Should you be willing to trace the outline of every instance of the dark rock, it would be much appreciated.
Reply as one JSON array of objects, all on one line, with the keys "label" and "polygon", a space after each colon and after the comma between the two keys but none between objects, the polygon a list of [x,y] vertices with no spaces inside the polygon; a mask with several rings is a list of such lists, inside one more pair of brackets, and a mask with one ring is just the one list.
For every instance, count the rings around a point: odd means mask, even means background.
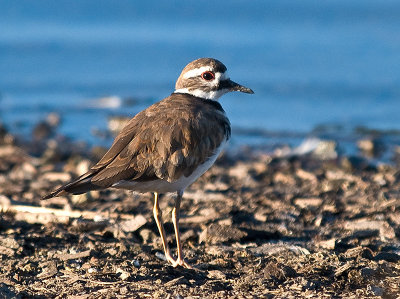
[{"label": "dark rock", "polygon": [[8,133],[6,128],[5,127],[1,122],[0,124],[0,144],[4,144],[5,143],[4,140],[7,134]]},{"label": "dark rock", "polygon": [[265,278],[270,279],[275,279],[280,280],[282,281],[288,279],[286,278],[296,277],[297,273],[292,267],[279,263],[274,262],[270,262],[265,266],[264,270],[264,274]]},{"label": "dark rock", "polygon": [[384,144],[381,140],[377,139],[362,139],[357,142],[357,144],[362,154],[369,158],[372,158],[380,156],[385,150]]},{"label": "dark rock", "polygon": [[380,288],[382,287],[375,286],[371,286],[370,288],[372,293],[373,293],[374,296],[381,297],[384,295],[384,289]]},{"label": "dark rock", "polygon": [[54,133],[54,128],[50,126],[47,122],[39,122],[34,128],[32,134],[34,140],[37,141],[43,140],[48,138],[52,136]]},{"label": "dark rock", "polygon": [[226,279],[226,275],[222,272],[218,270],[211,270],[209,271],[208,272],[207,277],[211,278],[212,279]]},{"label": "dark rock", "polygon": [[21,298],[16,292],[14,287],[13,287],[2,282],[0,282],[0,299],[17,298]]},{"label": "dark rock", "polygon": [[273,228],[267,227],[267,225],[263,225],[265,226],[255,227],[255,228],[240,226],[240,230],[246,234],[241,240],[244,242],[248,242],[255,241],[264,242],[267,240],[275,239],[279,239],[282,235],[280,232]]},{"label": "dark rock", "polygon": [[109,225],[108,221],[94,221],[90,219],[83,219],[79,218],[72,221],[71,226],[71,231],[78,232],[101,231]]},{"label": "dark rock", "polygon": [[360,269],[360,275],[365,278],[369,279],[369,278],[374,276],[376,274],[376,270],[368,267],[367,267]]},{"label": "dark rock", "polygon": [[372,167],[372,166],[368,161],[367,159],[360,157],[352,156],[348,156],[350,157],[343,157],[341,160],[341,164],[344,169],[351,172],[354,171],[358,171],[368,169]]},{"label": "dark rock", "polygon": [[361,256],[361,257],[371,260],[374,258],[372,250],[368,249],[370,248],[366,248],[362,251]]},{"label": "dark rock", "polygon": [[376,261],[384,260],[388,262],[397,263],[399,260],[400,262],[400,255],[396,254],[397,253],[385,252],[381,252],[377,254],[374,259]]}]

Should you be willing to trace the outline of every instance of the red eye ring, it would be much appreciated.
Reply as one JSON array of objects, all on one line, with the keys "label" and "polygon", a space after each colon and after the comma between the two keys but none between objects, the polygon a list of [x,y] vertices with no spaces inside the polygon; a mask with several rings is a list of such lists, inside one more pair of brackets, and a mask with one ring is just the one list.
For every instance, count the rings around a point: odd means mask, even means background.
[{"label": "red eye ring", "polygon": [[213,80],[214,78],[215,80],[215,74],[213,72],[209,71],[206,71],[202,73],[201,76],[204,80],[209,81]]}]

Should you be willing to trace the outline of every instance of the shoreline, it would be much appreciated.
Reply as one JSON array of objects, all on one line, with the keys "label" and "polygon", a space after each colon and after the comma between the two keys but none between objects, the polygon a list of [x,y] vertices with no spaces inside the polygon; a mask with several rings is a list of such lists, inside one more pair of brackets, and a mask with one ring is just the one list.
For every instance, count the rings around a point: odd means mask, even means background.
[{"label": "shoreline", "polygon": [[[282,152],[301,151],[304,155],[306,149],[311,152],[323,144],[330,144],[327,155],[336,155],[342,157],[353,157],[359,159],[365,159],[366,163],[400,165],[400,130],[394,129],[379,129],[362,126],[349,126],[337,124],[320,124],[308,132],[302,132],[282,130],[274,131],[261,128],[249,128],[233,127],[231,140],[225,150],[229,154],[234,155],[250,149],[255,152],[264,152],[273,156],[277,153],[282,156]],[[61,114],[52,111],[45,118],[26,128],[18,133],[13,130],[9,132],[13,139],[22,144],[32,144],[36,147],[39,143],[43,149],[43,144],[49,140],[59,142],[78,143],[88,151],[94,148],[109,147],[112,143],[115,136],[132,117],[116,114],[108,116],[106,128],[92,127],[85,140],[77,138],[72,135],[65,134],[62,129],[63,125],[63,118]],[[0,123],[0,131],[8,132],[7,125]],[[34,155],[40,155],[39,151]]]}]

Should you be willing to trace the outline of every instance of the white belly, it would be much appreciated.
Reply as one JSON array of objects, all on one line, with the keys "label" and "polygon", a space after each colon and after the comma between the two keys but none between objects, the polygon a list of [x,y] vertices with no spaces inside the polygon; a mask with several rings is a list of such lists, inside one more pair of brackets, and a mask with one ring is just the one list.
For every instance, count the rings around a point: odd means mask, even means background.
[{"label": "white belly", "polygon": [[129,181],[123,180],[116,183],[111,187],[122,189],[126,189],[135,191],[143,193],[150,192],[155,192],[162,193],[182,191],[184,190],[209,169],[214,163],[221,152],[226,142],[223,142],[216,150],[214,155],[209,158],[206,162],[198,166],[191,175],[187,177],[183,176],[174,182],[169,182],[161,179],[157,180],[142,182]]}]

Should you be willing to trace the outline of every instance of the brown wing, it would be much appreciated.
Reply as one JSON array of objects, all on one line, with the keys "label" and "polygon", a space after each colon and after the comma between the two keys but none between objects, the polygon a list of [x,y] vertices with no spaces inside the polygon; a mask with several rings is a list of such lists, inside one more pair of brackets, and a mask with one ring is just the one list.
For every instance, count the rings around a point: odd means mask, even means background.
[{"label": "brown wing", "polygon": [[72,193],[81,193],[89,190],[106,188],[122,180],[129,180],[144,181],[158,179],[162,179],[173,182],[183,175],[188,176],[201,164],[214,154],[216,149],[230,134],[230,125],[228,120],[225,116],[221,107],[218,103],[201,99],[187,95],[173,94],[171,96],[153,105],[136,115],[119,134],[111,147],[104,157],[85,174],[75,181],[65,186],[62,190]]},{"label": "brown wing", "polygon": [[189,176],[199,164],[203,163],[214,154],[215,150],[229,135],[229,120],[213,106],[197,98],[178,94],[173,94],[168,98],[144,110],[132,119],[116,139],[112,147],[105,155],[91,170],[97,172],[91,179],[92,183],[107,187],[121,180],[150,180],[158,178],[173,182],[183,175]]}]

